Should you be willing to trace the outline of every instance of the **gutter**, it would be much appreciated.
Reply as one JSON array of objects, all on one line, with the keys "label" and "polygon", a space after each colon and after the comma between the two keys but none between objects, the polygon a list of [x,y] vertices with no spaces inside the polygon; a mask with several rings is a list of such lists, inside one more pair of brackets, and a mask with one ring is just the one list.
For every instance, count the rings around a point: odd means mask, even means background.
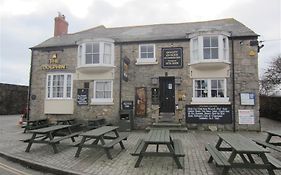
[{"label": "gutter", "polygon": [[123,74],[122,76],[123,70],[123,54],[122,49],[123,51],[122,45],[120,42],[120,77],[119,81],[120,79],[119,85],[119,89],[120,87],[119,92],[119,113],[121,110],[121,105],[122,91],[122,80]]},{"label": "gutter", "polygon": [[231,36],[232,47],[231,45],[232,49],[231,47],[232,51],[232,64],[231,62],[232,66],[232,87],[233,85],[232,90],[232,104],[233,102],[232,106],[233,122],[233,132],[236,132],[236,115],[235,111],[236,113],[235,106],[235,76],[234,67],[235,69],[234,62],[234,42],[232,37]]}]

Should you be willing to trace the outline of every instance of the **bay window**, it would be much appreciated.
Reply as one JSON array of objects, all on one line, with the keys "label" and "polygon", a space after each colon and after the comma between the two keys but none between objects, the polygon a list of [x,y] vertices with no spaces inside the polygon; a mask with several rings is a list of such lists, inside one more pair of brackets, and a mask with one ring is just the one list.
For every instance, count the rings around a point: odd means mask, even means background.
[{"label": "bay window", "polygon": [[47,99],[71,99],[72,97],[72,74],[68,73],[53,73],[47,75],[47,80],[46,95]]},{"label": "bay window", "polygon": [[114,45],[112,40],[108,40],[96,39],[98,40],[89,41],[85,41],[78,45],[78,67],[105,66],[113,66],[114,64]]},{"label": "bay window", "polygon": [[224,35],[202,35],[191,38],[190,44],[191,50],[190,54],[191,58],[191,63],[195,63],[216,61],[229,61],[229,50],[228,37]]}]

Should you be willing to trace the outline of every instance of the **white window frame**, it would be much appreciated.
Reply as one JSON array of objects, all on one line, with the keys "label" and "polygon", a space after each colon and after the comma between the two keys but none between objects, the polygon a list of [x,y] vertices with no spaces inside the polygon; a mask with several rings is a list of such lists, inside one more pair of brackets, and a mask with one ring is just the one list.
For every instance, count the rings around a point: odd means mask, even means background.
[{"label": "white window frame", "polygon": [[[113,103],[113,80],[94,80],[93,87],[93,97],[91,99],[91,104],[94,105],[112,105]],[[97,82],[110,82],[111,84],[111,97],[109,98],[96,98],[96,86]]]},{"label": "white window frame", "polygon": [[[78,56],[77,54],[78,62],[78,67],[83,67],[100,66],[114,66],[114,41],[109,39],[97,39],[93,40],[87,40],[81,41],[79,45],[78,46]],[[86,45],[88,44],[99,44],[99,63],[90,64],[86,64]],[[105,56],[104,48],[107,44],[111,46],[110,50],[111,54],[110,57],[110,63],[104,63],[104,54]]]},{"label": "white window frame", "polygon": [[[193,79],[193,95],[191,104],[230,104],[229,99],[229,97],[227,97],[227,82],[226,78],[196,78],[198,79]],[[212,97],[211,91],[212,89],[211,84],[211,80],[223,80],[224,97]],[[207,82],[207,87],[208,93],[207,91],[208,96],[206,97],[196,97],[195,86],[195,81],[198,80],[206,80]]]},{"label": "white window frame", "polygon": [[[72,99],[73,87],[73,74],[71,73],[48,73],[46,77],[46,99]],[[53,77],[56,76],[61,76],[59,75],[64,75],[63,90],[63,97],[53,97],[53,85],[54,87],[53,81]],[[70,88],[71,86],[70,93],[70,97],[67,97],[67,78],[69,74],[71,78],[71,83]],[[50,83],[50,89],[49,86],[48,81],[49,79],[49,75],[51,78]],[[50,96],[47,95],[50,93]]]},{"label": "white window frame", "polygon": [[[197,35],[191,38],[190,41],[190,53],[191,63],[210,62],[229,62],[229,40],[227,36],[225,35],[219,34],[213,35],[215,34],[208,34],[204,35]],[[204,50],[203,39],[205,37],[211,37],[213,36],[218,37],[218,59],[204,59],[204,53],[203,48]],[[197,40],[197,49],[196,48],[194,41],[195,40]],[[194,52],[195,50],[198,50],[197,55],[195,54],[194,56]],[[225,45],[224,43],[225,40]]]},{"label": "white window frame", "polygon": [[[156,51],[155,44],[139,44],[139,53],[136,64],[157,64],[156,57]],[[143,47],[144,46],[152,46],[153,48],[153,57],[151,58],[142,58],[141,55],[141,47]]]}]

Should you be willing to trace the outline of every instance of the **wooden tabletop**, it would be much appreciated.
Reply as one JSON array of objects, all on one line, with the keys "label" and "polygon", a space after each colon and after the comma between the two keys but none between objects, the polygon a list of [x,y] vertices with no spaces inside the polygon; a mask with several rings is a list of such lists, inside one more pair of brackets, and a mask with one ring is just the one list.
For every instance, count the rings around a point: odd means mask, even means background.
[{"label": "wooden tabletop", "polygon": [[144,142],[149,143],[163,144],[170,143],[170,133],[168,129],[151,129],[144,141]]},{"label": "wooden tabletop", "polygon": [[103,135],[111,131],[118,129],[120,127],[114,126],[102,126],[102,127],[92,130],[85,132],[79,135],[83,136],[98,137]]},{"label": "wooden tabletop", "polygon": [[262,153],[269,152],[269,150],[267,150],[261,147],[256,144],[251,140],[239,134],[233,133],[223,133],[217,135],[226,142],[235,150],[239,153]]},{"label": "wooden tabletop", "polygon": [[272,135],[281,136],[281,130],[267,130],[269,131],[264,131]]},{"label": "wooden tabletop", "polygon": [[32,130],[29,131],[32,133],[36,133],[40,134],[41,132],[41,134],[46,133],[53,131],[54,131],[70,127],[72,125],[54,125],[52,126],[51,126],[43,128]]}]

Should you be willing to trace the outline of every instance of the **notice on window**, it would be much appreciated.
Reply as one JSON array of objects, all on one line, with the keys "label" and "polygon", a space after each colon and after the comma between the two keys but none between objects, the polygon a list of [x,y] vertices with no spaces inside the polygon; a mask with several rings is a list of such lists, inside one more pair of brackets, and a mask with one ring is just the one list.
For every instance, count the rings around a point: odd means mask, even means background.
[{"label": "notice on window", "polygon": [[88,89],[78,89],[77,94],[77,105],[88,105]]},{"label": "notice on window", "polygon": [[238,110],[239,120],[239,124],[255,124],[255,120],[253,119],[255,119],[254,115],[254,111],[252,110]]},{"label": "notice on window", "polygon": [[241,105],[255,105],[255,94],[253,93],[241,93],[240,95]]}]

